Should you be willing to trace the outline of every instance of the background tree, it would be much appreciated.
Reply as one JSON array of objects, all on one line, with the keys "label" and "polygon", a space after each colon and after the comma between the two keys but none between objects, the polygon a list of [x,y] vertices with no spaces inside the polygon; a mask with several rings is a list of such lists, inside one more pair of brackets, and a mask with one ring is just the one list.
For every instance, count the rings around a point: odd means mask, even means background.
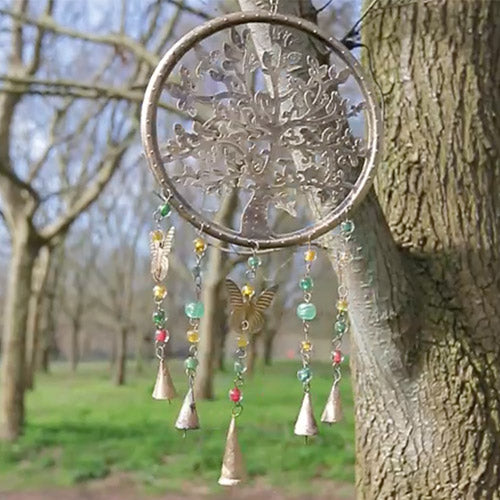
[{"label": "background tree", "polygon": [[[165,9],[157,1],[150,10],[142,11],[144,22],[137,40],[128,37],[126,20],[131,4],[122,3],[122,15],[118,18],[117,34],[110,36],[95,35],[68,28],[52,17],[56,2],[48,0],[39,18],[33,15],[33,8],[27,0],[14,0],[10,9],[1,8],[0,13],[10,18],[8,34],[10,44],[9,53],[3,55],[6,70],[1,79],[3,86],[0,98],[0,187],[3,217],[10,234],[11,246],[9,273],[4,314],[3,351],[1,387],[0,434],[7,439],[15,439],[21,432],[24,416],[26,329],[37,325],[38,312],[28,307],[40,305],[39,297],[33,297],[32,291],[39,294],[44,287],[32,287],[34,266],[40,261],[42,247],[49,249],[63,237],[77,218],[99,195],[119,165],[137,133],[137,117],[141,95],[135,88],[142,85],[169,39],[178,17],[179,9]],[[16,128],[16,113],[25,116],[30,106],[37,106],[38,113],[33,116],[33,131],[23,136],[23,130]],[[81,41],[103,45],[106,49],[83,58],[78,46]],[[64,46],[65,57],[57,57],[61,47],[57,35],[77,41],[73,47]],[[87,17],[89,32],[103,18],[87,12],[79,14]],[[68,61],[68,56],[72,61],[67,67],[51,68],[52,61]],[[40,98],[43,94],[67,96],[49,102]],[[36,348],[32,347],[28,366],[31,375]],[[79,78],[84,73],[89,83],[82,84]],[[118,79],[127,83],[125,89],[115,83]],[[27,24],[36,30],[33,38],[28,30]],[[95,100],[84,105],[81,100],[89,97]],[[119,99],[127,99],[135,103],[132,107]],[[135,56],[132,64],[128,64],[128,54]],[[52,81],[43,76],[48,73],[55,76]],[[46,122],[54,124],[46,134]],[[71,8],[63,12],[70,17]],[[56,57],[47,57],[48,51]],[[56,77],[65,73],[65,79]],[[51,132],[57,133],[57,142]],[[99,16],[107,15],[104,9]],[[34,343],[37,336],[31,335]],[[169,15],[168,22],[162,22]]]}]

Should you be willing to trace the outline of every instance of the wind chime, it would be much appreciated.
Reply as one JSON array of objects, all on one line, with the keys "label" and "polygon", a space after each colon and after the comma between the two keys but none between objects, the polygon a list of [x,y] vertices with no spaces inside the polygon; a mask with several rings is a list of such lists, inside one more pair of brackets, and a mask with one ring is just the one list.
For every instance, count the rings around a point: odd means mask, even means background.
[{"label": "wind chime", "polygon": [[[160,61],[147,87],[141,118],[142,139],[149,165],[160,186],[163,201],[154,214],[156,228],[150,233],[153,281],[155,341],[160,366],[152,398],[170,400],[177,395],[165,361],[166,347],[170,337],[164,303],[168,293],[165,284],[175,230],[162,227],[173,209],[197,230],[193,246],[193,299],[186,303],[188,358],[184,361],[189,386],[175,426],[183,432],[200,428],[193,385],[198,363],[199,326],[205,309],[202,300],[202,262],[208,246],[217,245],[221,251],[247,256],[247,267],[242,286],[226,279],[230,310],[229,327],[236,337],[234,383],[229,392],[232,410],[219,484],[236,485],[244,479],[243,459],[237,438],[237,421],[243,410],[243,388],[248,342],[265,328],[265,314],[278,290],[274,286],[258,291],[256,278],[266,254],[288,247],[303,247],[304,274],[298,284],[303,296],[295,311],[304,331],[300,346],[301,366],[296,375],[303,386],[303,396],[294,431],[298,436],[313,437],[318,431],[311,400],[313,337],[312,326],[318,313],[312,299],[314,284],[311,272],[318,250],[324,246],[324,238],[335,237],[342,241],[337,257],[339,284],[332,341],[333,384],[320,420],[330,425],[342,417],[339,393],[340,367],[342,360],[341,339],[348,329],[348,294],[342,272],[350,263],[348,244],[355,228],[348,216],[369,190],[380,152],[381,121],[373,87],[359,64],[341,43],[319,31],[316,25],[296,17],[261,11],[231,14],[211,20],[183,36]],[[217,214],[231,196],[237,199],[233,212],[240,220],[226,223]],[[161,114],[175,109],[180,121],[171,125],[171,114]]]}]

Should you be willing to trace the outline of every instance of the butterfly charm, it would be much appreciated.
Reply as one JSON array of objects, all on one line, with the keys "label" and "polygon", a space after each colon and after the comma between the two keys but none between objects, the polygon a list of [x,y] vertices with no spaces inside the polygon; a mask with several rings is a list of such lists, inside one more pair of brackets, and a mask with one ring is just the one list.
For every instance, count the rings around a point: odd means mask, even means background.
[{"label": "butterfly charm", "polygon": [[171,251],[175,230],[176,229],[172,226],[169,230],[166,235],[161,230],[156,230],[150,233],[151,270],[151,274],[156,282],[161,282],[166,278],[169,267],[169,260],[168,258]]},{"label": "butterfly charm", "polygon": [[[264,313],[270,306],[278,288],[276,285],[263,291],[258,297],[243,295],[237,284],[227,278],[225,282],[231,308],[231,313],[229,323],[230,329],[234,332],[241,334],[243,333],[256,334],[263,329],[265,321]],[[242,326],[245,321],[248,322],[248,328],[243,330]]]}]

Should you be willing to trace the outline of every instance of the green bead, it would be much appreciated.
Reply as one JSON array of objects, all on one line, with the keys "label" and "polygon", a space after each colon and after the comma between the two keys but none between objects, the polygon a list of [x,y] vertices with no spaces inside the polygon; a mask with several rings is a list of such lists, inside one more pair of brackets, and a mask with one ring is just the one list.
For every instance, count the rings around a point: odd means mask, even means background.
[{"label": "green bead", "polygon": [[347,328],[347,324],[343,321],[339,319],[335,324],[334,327],[336,332],[340,334],[346,333],[345,332]]},{"label": "green bead", "polygon": [[310,277],[304,277],[300,282],[300,288],[304,291],[309,291],[313,288],[314,284],[313,279]]},{"label": "green bead", "polygon": [[305,367],[299,370],[298,369],[297,376],[298,380],[302,382],[302,383],[306,383],[310,381],[312,378],[312,372],[309,367]]},{"label": "green bead", "polygon": [[235,361],[234,366],[234,371],[239,374],[244,373],[246,370],[245,364],[243,362],[239,361]]},{"label": "green bead", "polygon": [[261,258],[257,256],[252,256],[248,258],[248,266],[254,269],[261,266],[262,262]]},{"label": "green bead", "polygon": [[352,221],[350,220],[348,220],[341,223],[341,231],[344,235],[348,235],[352,233],[354,229],[354,225]]},{"label": "green bead", "polygon": [[171,207],[169,203],[164,203],[166,204],[161,205],[159,211],[160,209],[160,215],[163,217],[167,217],[171,212]]},{"label": "green bead", "polygon": [[185,313],[188,318],[193,319],[201,319],[204,313],[204,307],[203,303],[198,301],[193,301],[195,302],[190,302],[185,305]]},{"label": "green bead", "polygon": [[309,321],[314,319],[315,318],[317,313],[315,304],[310,303],[302,303],[298,305],[296,312],[298,317],[303,320],[305,321]]},{"label": "green bead", "polygon": [[185,365],[186,369],[190,370],[194,370],[196,369],[198,365],[198,361],[196,358],[192,357],[188,357],[185,361]]},{"label": "green bead", "polygon": [[153,323],[154,321],[155,325],[160,326],[164,325],[166,319],[165,312],[165,311],[161,309],[153,313]]}]

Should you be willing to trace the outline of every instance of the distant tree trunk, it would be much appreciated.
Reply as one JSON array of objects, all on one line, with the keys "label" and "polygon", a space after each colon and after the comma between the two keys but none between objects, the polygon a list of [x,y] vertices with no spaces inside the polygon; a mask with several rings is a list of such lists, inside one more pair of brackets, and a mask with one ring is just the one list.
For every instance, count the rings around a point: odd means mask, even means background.
[{"label": "distant tree trunk", "polygon": [[24,400],[25,380],[26,332],[28,321],[28,305],[30,298],[33,266],[39,250],[39,244],[35,234],[31,229],[31,225],[27,222],[18,227],[12,238],[11,258],[9,270],[4,316],[4,328],[2,342],[2,361],[1,365],[2,383],[0,418],[0,434],[3,439],[12,440],[16,439],[22,430],[24,415]]},{"label": "distant tree trunk", "polygon": [[115,369],[114,381],[116,385],[120,386],[125,384],[126,376],[127,343],[128,331],[128,326],[124,325],[120,329],[118,333],[117,352],[116,356]]},{"label": "distant tree trunk", "polygon": [[42,305],[46,289],[48,274],[50,266],[52,249],[46,245],[39,250],[32,274],[31,294],[28,306],[27,345],[25,375],[25,388],[32,390],[34,387],[34,376],[37,366],[41,361],[41,351],[43,344],[41,323],[42,319]]},{"label": "distant tree trunk", "polygon": [[[199,363],[195,384],[195,394],[198,399],[213,399],[213,382],[217,345],[221,336],[225,332],[225,318],[221,319],[221,315],[225,315],[225,304],[220,304],[220,298],[224,296],[224,281],[227,268],[227,254],[216,247],[211,247],[209,251],[206,276],[204,280],[202,298],[205,308],[205,313],[201,321],[200,328]],[[216,220],[226,225],[231,221],[238,201],[237,191],[235,190],[223,200],[220,210],[216,215]],[[220,326],[224,324],[224,331]]]},{"label": "distant tree trunk", "polygon": [[252,377],[254,375],[256,362],[258,353],[257,350],[257,345],[258,335],[251,335],[249,339],[249,343],[247,349],[247,357],[246,364],[247,368],[246,373],[248,377]]},{"label": "distant tree trunk", "polygon": [[265,334],[263,337],[263,361],[265,366],[271,366],[273,359],[273,350],[274,340],[277,334],[277,330],[273,328],[267,328]]},{"label": "distant tree trunk", "polygon": [[219,315],[224,311],[224,307],[220,304],[219,299],[221,295],[221,289],[224,285],[223,274],[225,259],[222,251],[215,247],[211,247],[209,253],[206,276],[203,287],[202,298],[205,308],[205,313],[202,319],[200,327],[199,364],[195,384],[195,394],[198,399],[213,399],[213,375],[214,377],[216,343],[219,339],[220,332],[216,331],[220,326]]},{"label": "distant tree trunk", "polygon": [[142,330],[139,328],[136,329],[135,348],[135,370],[137,374],[141,374],[144,370],[144,357],[143,352],[144,336]]},{"label": "distant tree trunk", "polygon": [[51,357],[58,355],[58,350],[56,342],[57,316],[59,310],[56,306],[58,299],[58,294],[60,283],[60,279],[64,265],[65,253],[65,248],[63,244],[59,244],[54,250],[54,254],[51,260],[47,287],[47,291],[42,302],[43,315],[43,334],[42,332],[43,344],[41,350],[40,368],[44,373],[48,373]]},{"label": "distant tree trunk", "polygon": [[216,370],[223,371],[224,367],[225,345],[228,333],[228,312],[226,306],[226,294],[225,287],[223,286],[219,288],[219,293],[218,302],[222,306],[218,308],[218,312],[215,320],[217,337],[215,341],[214,363],[214,367]]},{"label": "distant tree trunk", "polygon": [[70,347],[69,354],[70,368],[73,373],[75,373],[77,369],[80,357],[79,343],[80,331],[81,329],[80,316],[75,316],[73,319],[70,332]]},{"label": "distant tree trunk", "polygon": [[228,330],[226,318],[226,313],[224,310],[224,322],[223,326],[220,331],[220,335],[218,339],[218,346],[216,350],[215,361],[215,366],[219,371],[224,372],[226,367],[225,368],[226,346],[226,342],[228,335]]},{"label": "distant tree trunk", "polygon": [[[269,313],[267,322],[262,335],[263,361],[266,366],[270,366],[272,363],[274,342],[280,327],[284,311],[286,295],[282,289],[275,297]],[[292,266],[293,260],[290,256],[290,258],[285,266],[281,271],[281,275],[286,279],[289,275],[289,271]],[[279,285],[282,286],[283,282]]]}]

